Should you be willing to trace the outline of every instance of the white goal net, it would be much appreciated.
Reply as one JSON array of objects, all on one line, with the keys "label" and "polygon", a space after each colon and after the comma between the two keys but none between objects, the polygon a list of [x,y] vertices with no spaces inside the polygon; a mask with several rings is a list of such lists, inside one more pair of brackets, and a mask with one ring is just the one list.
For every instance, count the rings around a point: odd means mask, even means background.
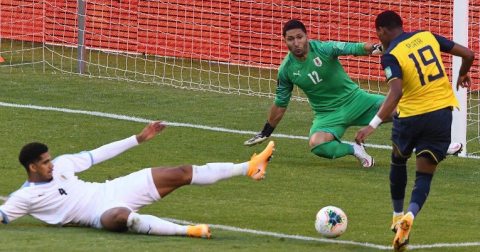
[{"label": "white goal net", "polygon": [[[10,68],[14,71],[24,68],[32,68],[40,73],[46,69],[92,77],[114,79],[173,86],[179,88],[234,94],[274,97],[276,85],[276,70],[287,52],[281,33],[283,24],[293,18],[303,21],[311,38],[315,39],[351,42],[376,42],[374,23],[375,15],[388,8],[399,12],[404,19],[406,31],[429,30],[453,40],[453,0],[402,1],[380,0],[307,0],[285,1],[263,0],[252,1],[229,0],[205,0],[201,1],[171,0],[158,1],[144,0],[121,1],[117,0],[64,1],[50,0],[1,0],[0,5],[0,55],[6,61],[0,64],[0,68]],[[378,57],[346,57],[342,59],[346,72],[363,88],[370,92],[386,94],[386,88]],[[479,86],[479,66],[477,60],[471,72],[474,85],[468,92],[467,131],[468,155],[480,156]],[[468,29],[469,35],[468,46],[477,53],[479,49],[480,0],[469,0],[469,10],[464,12],[469,18]],[[449,76],[452,77],[452,57],[444,55],[444,60]],[[294,99],[305,100],[301,92],[295,90]]]}]

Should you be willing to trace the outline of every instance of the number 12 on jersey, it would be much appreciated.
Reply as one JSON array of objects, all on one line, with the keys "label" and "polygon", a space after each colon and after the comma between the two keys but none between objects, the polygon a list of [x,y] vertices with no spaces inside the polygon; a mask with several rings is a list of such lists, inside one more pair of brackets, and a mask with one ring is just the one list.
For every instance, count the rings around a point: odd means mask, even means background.
[{"label": "number 12 on jersey", "polygon": [[308,74],[308,75],[312,81],[315,85],[321,82],[322,80],[321,78],[320,80],[318,73],[316,71],[312,71],[314,72]]}]

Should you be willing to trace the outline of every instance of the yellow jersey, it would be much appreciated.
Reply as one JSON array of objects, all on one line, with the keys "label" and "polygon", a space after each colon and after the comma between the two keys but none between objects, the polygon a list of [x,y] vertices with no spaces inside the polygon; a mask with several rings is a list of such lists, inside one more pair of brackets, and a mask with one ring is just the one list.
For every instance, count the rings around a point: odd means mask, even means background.
[{"label": "yellow jersey", "polygon": [[450,52],[455,43],[441,36],[425,31],[417,31],[410,33],[403,33],[392,41],[386,52],[382,55],[381,62],[388,83],[396,79],[402,79],[402,91],[403,95],[399,102],[397,110],[399,117],[407,117],[426,113],[438,110],[447,107],[459,107],[458,102],[454,94],[443,64],[441,57],[441,52]]}]

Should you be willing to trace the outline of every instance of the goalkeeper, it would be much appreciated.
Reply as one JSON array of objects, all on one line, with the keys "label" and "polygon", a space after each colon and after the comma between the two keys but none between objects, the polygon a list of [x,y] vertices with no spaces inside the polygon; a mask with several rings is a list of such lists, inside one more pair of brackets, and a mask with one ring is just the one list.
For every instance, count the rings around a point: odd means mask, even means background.
[{"label": "goalkeeper", "polygon": [[[278,71],[278,81],[275,101],[271,107],[268,119],[263,130],[252,138],[246,141],[244,145],[251,146],[267,140],[287,110],[294,84],[301,88],[307,96],[314,113],[313,124],[310,129],[309,144],[312,153],[318,156],[330,159],[338,158],[348,155],[353,155],[360,161],[363,167],[373,167],[374,159],[367,154],[363,146],[356,144],[347,144],[340,141],[349,126],[367,126],[379,109],[385,97],[380,95],[370,94],[364,91],[352,80],[346,74],[338,58],[341,55],[365,55],[382,53],[382,46],[378,44],[363,43],[326,42],[315,40],[309,40],[304,24],[296,20],[291,20],[283,27],[283,35],[287,46],[290,51],[282,63]],[[386,121],[392,121],[390,116]]]}]

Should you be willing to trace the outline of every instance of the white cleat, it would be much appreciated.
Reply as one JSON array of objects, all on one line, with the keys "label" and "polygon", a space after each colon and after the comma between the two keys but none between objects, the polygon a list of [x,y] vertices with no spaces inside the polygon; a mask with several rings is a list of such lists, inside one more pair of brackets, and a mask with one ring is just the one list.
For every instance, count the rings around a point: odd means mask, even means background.
[{"label": "white cleat", "polygon": [[354,149],[354,153],[353,155],[359,160],[363,167],[373,167],[375,164],[374,160],[371,156],[366,153],[365,148],[361,145],[354,143],[353,145]]},{"label": "white cleat", "polygon": [[449,147],[446,154],[447,155],[457,156],[461,151],[462,153],[463,148],[463,144],[461,143],[451,143],[449,146]]}]

